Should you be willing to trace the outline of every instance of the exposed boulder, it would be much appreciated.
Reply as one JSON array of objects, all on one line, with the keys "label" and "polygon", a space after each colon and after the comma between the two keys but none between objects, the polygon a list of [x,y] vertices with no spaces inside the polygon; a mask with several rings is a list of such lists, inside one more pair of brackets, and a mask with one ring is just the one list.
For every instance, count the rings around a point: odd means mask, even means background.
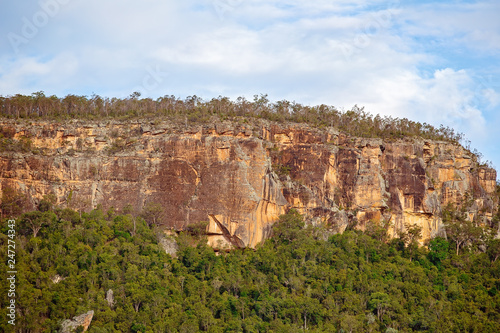
[{"label": "exposed boulder", "polygon": [[61,323],[61,333],[67,333],[76,332],[80,326],[83,328],[82,332],[88,331],[87,330],[91,323],[94,313],[95,312],[92,310],[80,315],[75,317],[74,316],[72,320],[69,319],[65,320]]}]

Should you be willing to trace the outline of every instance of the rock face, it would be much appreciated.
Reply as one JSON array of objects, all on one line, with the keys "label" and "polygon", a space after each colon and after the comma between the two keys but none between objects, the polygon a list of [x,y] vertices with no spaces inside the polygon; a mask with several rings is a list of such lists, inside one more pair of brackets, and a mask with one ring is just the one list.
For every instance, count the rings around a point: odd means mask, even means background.
[{"label": "rock face", "polygon": [[114,293],[112,289],[108,289],[108,291],[106,293],[106,300],[110,308],[114,308],[113,307],[115,303],[114,297]]},{"label": "rock face", "polygon": [[[299,125],[280,125],[263,122],[253,126],[230,123],[219,123],[203,126],[180,126],[167,123],[88,122],[19,124],[3,121],[2,135],[13,143],[0,154],[0,186],[13,188],[28,195],[30,206],[35,207],[45,194],[54,194],[58,204],[86,210],[98,207],[121,209],[130,203],[137,213],[149,202],[163,206],[163,214],[158,223],[166,229],[182,230],[201,221],[208,221],[207,233],[209,243],[213,248],[253,247],[267,237],[278,216],[293,206],[316,223],[323,223],[340,232],[353,223],[362,230],[370,222],[391,221],[389,233],[394,234],[408,225],[417,224],[423,228],[423,241],[442,232],[441,211],[448,203],[457,203],[469,196],[474,199],[470,214],[472,218],[481,211],[486,219],[491,218],[495,205],[491,198],[496,186],[496,170],[478,166],[473,155],[460,146],[445,142],[436,142],[419,139],[389,141],[350,137],[330,129],[322,131]],[[30,139],[31,147],[18,152],[20,143]]]},{"label": "rock face", "polygon": [[87,331],[88,327],[89,327],[93,317],[94,311],[91,310],[86,313],[83,314],[75,317],[71,320],[68,319],[63,321],[61,324],[61,333],[68,333],[73,332],[79,327],[83,327],[83,332]]},{"label": "rock face", "polygon": [[159,239],[159,244],[165,251],[165,252],[175,258],[178,250],[178,245],[176,240],[175,237],[169,236],[164,237],[166,236],[161,235]]}]

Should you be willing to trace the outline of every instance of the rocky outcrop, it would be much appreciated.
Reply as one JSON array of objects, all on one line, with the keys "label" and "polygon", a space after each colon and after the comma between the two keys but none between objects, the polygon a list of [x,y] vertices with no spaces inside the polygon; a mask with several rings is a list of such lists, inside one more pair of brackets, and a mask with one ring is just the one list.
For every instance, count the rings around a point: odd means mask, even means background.
[{"label": "rocky outcrop", "polygon": [[115,303],[114,297],[114,293],[112,289],[108,289],[108,291],[106,293],[106,300],[107,302],[109,307],[112,308],[114,307]]},{"label": "rocky outcrop", "polygon": [[159,245],[164,249],[166,253],[174,257],[176,257],[178,249],[178,245],[176,241],[175,237],[174,237],[170,235],[164,236],[165,235],[160,235],[159,240]]},{"label": "rocky outcrop", "polygon": [[[474,203],[470,208],[471,218],[475,218],[480,211],[485,219],[491,219],[495,208],[492,198],[496,183],[496,171],[484,166],[479,166],[474,156],[459,145],[443,142],[434,142],[420,139],[390,140],[355,138],[332,132],[317,132],[314,136],[309,130],[299,131],[295,128],[285,128],[278,126],[271,126],[271,130],[267,132],[266,139],[277,143],[278,148],[273,160],[281,169],[290,170],[287,183],[291,184],[284,193],[288,202],[305,214],[326,220],[342,232],[353,219],[359,228],[364,229],[369,222],[391,221],[389,232],[393,236],[410,225],[418,225],[422,227],[422,242],[442,232],[441,211],[449,203],[460,204],[469,197],[474,198]],[[339,209],[349,211],[339,216]],[[344,217],[352,214],[355,218]]]},{"label": "rocky outcrop", "polygon": [[63,321],[61,324],[61,333],[69,333],[74,332],[80,327],[84,328],[82,332],[86,332],[91,323],[94,313],[95,312],[91,310],[86,313],[83,314],[75,317],[71,320],[68,319]]},{"label": "rocky outcrop", "polygon": [[160,204],[164,213],[157,222],[168,230],[183,230],[201,221],[208,221],[207,232],[209,244],[218,249],[254,246],[268,236],[272,225],[288,208],[295,207],[315,223],[324,223],[334,230],[342,231],[350,225],[363,229],[369,222],[391,221],[390,233],[394,234],[408,225],[416,224],[422,227],[424,240],[442,232],[441,211],[448,203],[458,203],[472,196],[471,218],[480,213],[486,219],[491,219],[495,205],[491,198],[496,186],[496,170],[480,167],[472,154],[459,145],[420,139],[388,140],[349,137],[332,129],[320,130],[298,125],[280,125],[263,122],[251,125],[224,122],[200,126],[181,126],[163,122],[72,122],[66,123],[44,122],[25,124],[3,121],[2,135],[9,140],[0,156],[0,186],[14,188],[28,195],[30,205],[34,208],[45,194],[54,194],[59,205],[88,210],[97,207],[121,209],[130,203],[138,213],[149,202]]},{"label": "rocky outcrop", "polygon": [[57,274],[52,277],[51,278],[52,282],[55,284],[56,284],[66,279],[62,277],[58,274]]}]

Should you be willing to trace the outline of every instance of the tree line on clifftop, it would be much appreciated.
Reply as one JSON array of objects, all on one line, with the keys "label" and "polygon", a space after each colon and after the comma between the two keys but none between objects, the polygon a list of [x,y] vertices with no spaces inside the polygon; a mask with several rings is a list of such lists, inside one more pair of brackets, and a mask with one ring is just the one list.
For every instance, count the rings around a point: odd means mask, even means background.
[{"label": "tree line on clifftop", "polygon": [[141,98],[141,94],[136,92],[125,98],[109,98],[96,95],[89,96],[68,95],[62,98],[53,95],[47,97],[42,91],[28,95],[0,96],[0,116],[17,119],[23,118],[32,119],[56,119],[60,120],[77,118],[90,120],[109,119],[124,119],[165,116],[170,119],[184,122],[197,123],[209,122],[214,116],[224,119],[232,119],[237,117],[266,119],[270,121],[304,123],[320,128],[329,126],[337,128],[341,131],[354,136],[365,137],[398,138],[419,136],[426,139],[450,141],[457,143],[463,139],[463,134],[455,132],[452,128],[443,126],[438,128],[426,123],[421,123],[402,118],[374,116],[357,106],[348,111],[340,111],[333,106],[325,105],[309,106],[285,100],[278,101],[273,103],[269,101],[267,94],[255,95],[252,102],[241,96],[234,101],[221,96],[206,101],[195,95],[181,99],[172,95],[166,95],[155,100],[151,98]]},{"label": "tree line on clifftop", "polygon": [[[47,197],[39,203],[38,210],[18,215],[16,244],[17,288],[16,303],[19,316],[15,332],[52,332],[58,330],[62,320],[93,310],[94,316],[88,332],[303,332],[500,332],[500,241],[491,237],[473,237],[459,244],[452,235],[448,238],[437,237],[430,241],[427,248],[418,246],[419,228],[411,228],[390,240],[382,227],[374,224],[364,232],[348,229],[342,234],[329,234],[324,226],[313,226],[306,223],[301,215],[292,209],[274,225],[273,236],[255,249],[241,249],[217,254],[206,245],[206,236],[195,226],[174,237],[179,247],[175,257],[165,253],[158,240],[167,236],[150,221],[153,217],[149,211],[141,217],[132,215],[129,211],[116,212],[97,209],[87,213],[55,207]],[[445,218],[446,226],[471,227],[463,223],[461,212],[449,206]],[[0,253],[5,260],[7,247],[7,218],[1,224]],[[6,298],[2,295],[0,317],[5,318]],[[11,329],[5,320],[0,320],[0,331],[7,332]],[[7,295],[7,283],[1,283],[0,294]],[[0,265],[0,276],[6,275],[6,265]],[[498,229],[498,214],[491,227]]]}]

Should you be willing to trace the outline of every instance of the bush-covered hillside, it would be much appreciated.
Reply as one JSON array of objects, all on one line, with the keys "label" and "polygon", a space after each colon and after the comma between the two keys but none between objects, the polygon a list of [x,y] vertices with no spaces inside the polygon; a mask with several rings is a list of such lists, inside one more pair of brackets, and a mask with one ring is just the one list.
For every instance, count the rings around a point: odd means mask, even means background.
[{"label": "bush-covered hillside", "polygon": [[419,136],[428,139],[449,141],[458,143],[464,136],[448,127],[442,126],[438,128],[428,124],[398,118],[375,116],[356,106],[347,111],[340,111],[333,106],[324,105],[308,106],[284,100],[271,103],[266,95],[255,95],[253,101],[248,101],[243,96],[234,101],[222,96],[208,100],[204,100],[197,96],[189,96],[183,100],[171,95],[166,95],[155,100],[148,98],[140,98],[140,93],[134,93],[127,98],[107,98],[96,95],[88,96],[67,95],[64,99],[56,96],[46,96],[42,91],[28,95],[0,96],[0,116],[16,119],[56,119],[60,120],[77,118],[82,119],[127,119],[151,117],[167,117],[172,120],[184,123],[202,123],[210,121],[215,117],[223,119],[230,119],[241,117],[248,119],[257,118],[280,122],[306,123],[316,127],[332,126],[343,132],[354,136],[365,137],[398,138]]},{"label": "bush-covered hillside", "polygon": [[[52,332],[59,328],[61,320],[95,310],[89,332],[399,332],[500,332],[500,241],[489,239],[479,248],[462,246],[457,256],[454,243],[442,238],[432,240],[428,250],[417,246],[410,234],[403,235],[398,239],[388,240],[374,227],[366,234],[352,230],[330,236],[320,227],[305,226],[301,216],[292,210],[275,225],[274,236],[256,249],[237,250],[217,255],[206,245],[202,235],[194,229],[178,236],[179,251],[174,259],[158,246],[159,231],[151,227],[141,218],[97,210],[81,214],[68,209],[54,209],[44,206],[38,211],[24,214],[17,219],[17,249],[18,292],[16,300],[19,312],[16,332]],[[0,332],[9,332],[12,328],[5,322],[6,282],[0,285],[1,302]],[[3,220],[0,245],[1,258],[6,259],[7,220]],[[1,265],[1,276],[5,276],[6,265]]]}]

